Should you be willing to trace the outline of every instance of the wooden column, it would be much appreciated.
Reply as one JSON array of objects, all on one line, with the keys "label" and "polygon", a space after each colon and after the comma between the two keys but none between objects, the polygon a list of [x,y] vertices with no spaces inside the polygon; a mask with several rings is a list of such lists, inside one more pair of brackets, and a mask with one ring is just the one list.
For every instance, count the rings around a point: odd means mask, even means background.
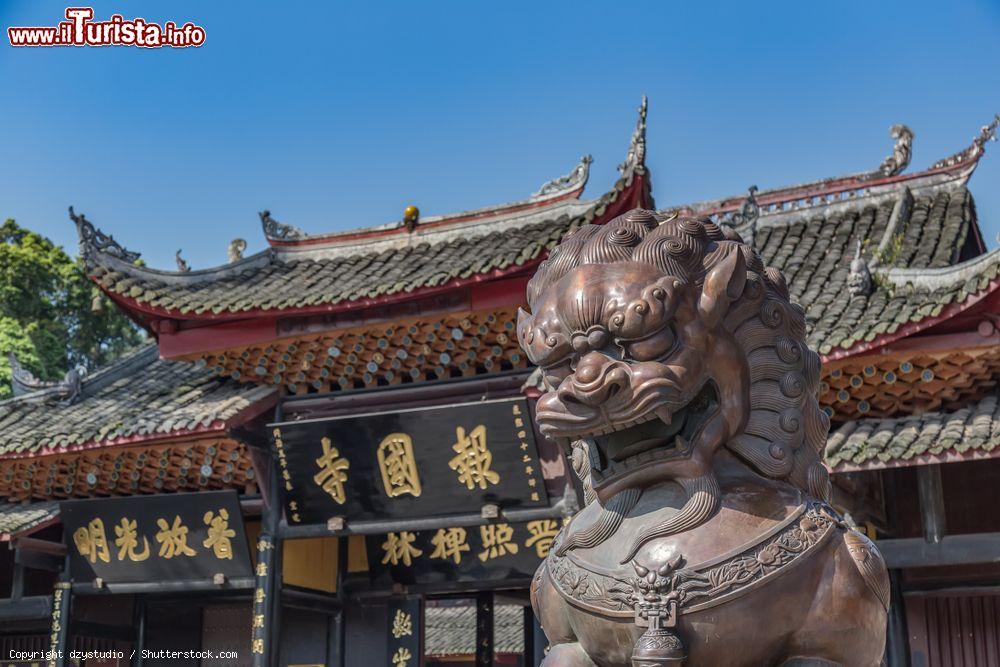
[{"label": "wooden column", "polygon": [[70,622],[72,589],[69,581],[60,581],[55,584],[53,592],[52,613],[52,620],[50,634],[50,658],[47,663],[48,667],[64,667],[67,663],[68,626]]},{"label": "wooden column", "polygon": [[344,606],[346,599],[344,588],[349,558],[349,536],[340,536],[337,541],[337,554],[336,598],[340,603],[339,609],[330,617],[330,633],[328,639],[328,651],[327,664],[331,667],[342,667],[346,664],[345,659],[346,631],[346,620]]},{"label": "wooden column", "polygon": [[909,667],[909,647],[906,614],[900,581],[900,570],[889,570],[890,582],[891,601],[888,615],[885,663],[886,667]]},{"label": "wooden column", "polygon": [[282,509],[278,466],[272,455],[269,464],[269,482],[264,489],[268,495],[262,517],[262,531],[258,539],[257,550],[256,582],[253,600],[251,651],[254,667],[272,667],[278,664],[280,635],[281,589],[281,541],[278,535]]},{"label": "wooden column", "polygon": [[476,599],[476,650],[475,663],[477,667],[492,667],[494,652],[494,601],[492,592],[479,592]]},{"label": "wooden column", "polygon": [[946,533],[945,506],[939,465],[925,465],[917,467],[918,493],[923,522],[924,536],[928,542],[939,543],[944,537]]},{"label": "wooden column", "polygon": [[133,614],[133,621],[135,632],[134,648],[135,652],[131,661],[131,667],[142,667],[144,662],[143,656],[143,652],[145,645],[147,603],[145,595],[135,595]]}]

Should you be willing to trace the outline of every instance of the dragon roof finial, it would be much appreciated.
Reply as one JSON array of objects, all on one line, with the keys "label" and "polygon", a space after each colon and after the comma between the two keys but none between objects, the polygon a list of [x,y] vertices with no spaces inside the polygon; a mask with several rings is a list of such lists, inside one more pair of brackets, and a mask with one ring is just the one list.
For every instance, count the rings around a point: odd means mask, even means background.
[{"label": "dragon roof finial", "polygon": [[76,214],[73,206],[69,206],[69,215],[77,227],[80,243],[80,254],[89,265],[99,253],[115,257],[127,263],[133,263],[140,258],[140,253],[128,251],[111,236],[98,229],[82,214]]},{"label": "dragon roof finial", "polygon": [[635,130],[633,132],[628,153],[624,162],[618,166],[618,171],[624,176],[633,171],[640,171],[645,168],[646,138],[646,123],[648,107],[647,95],[643,95],[638,112],[638,117]]}]

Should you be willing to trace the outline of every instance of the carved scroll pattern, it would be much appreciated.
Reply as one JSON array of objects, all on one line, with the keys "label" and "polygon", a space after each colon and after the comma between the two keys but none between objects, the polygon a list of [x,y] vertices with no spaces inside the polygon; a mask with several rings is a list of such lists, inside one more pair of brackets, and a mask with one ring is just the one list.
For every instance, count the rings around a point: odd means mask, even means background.
[{"label": "carved scroll pattern", "polygon": [[[831,508],[822,503],[812,503],[797,521],[790,523],[786,528],[762,542],[716,564],[703,568],[679,570],[676,574],[682,582],[708,582],[707,586],[679,586],[678,604],[682,613],[695,607],[710,603],[719,597],[739,592],[775,575],[778,571],[804,556],[820,543],[834,528],[843,526],[842,521]],[[553,549],[547,560],[547,569],[557,590],[571,602],[590,610],[615,616],[630,616],[634,614],[636,582],[634,577],[613,577],[588,571],[566,557],[557,557]]]}]

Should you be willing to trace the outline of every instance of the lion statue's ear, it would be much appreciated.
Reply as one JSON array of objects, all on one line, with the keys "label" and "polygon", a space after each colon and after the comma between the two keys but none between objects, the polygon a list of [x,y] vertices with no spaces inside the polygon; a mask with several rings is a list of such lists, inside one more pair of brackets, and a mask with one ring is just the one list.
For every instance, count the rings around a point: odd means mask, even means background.
[{"label": "lion statue's ear", "polygon": [[734,244],[730,252],[707,273],[704,280],[702,292],[698,304],[698,310],[703,320],[711,327],[718,325],[728,310],[730,303],[739,298],[743,291],[746,281],[746,263],[738,247]]}]

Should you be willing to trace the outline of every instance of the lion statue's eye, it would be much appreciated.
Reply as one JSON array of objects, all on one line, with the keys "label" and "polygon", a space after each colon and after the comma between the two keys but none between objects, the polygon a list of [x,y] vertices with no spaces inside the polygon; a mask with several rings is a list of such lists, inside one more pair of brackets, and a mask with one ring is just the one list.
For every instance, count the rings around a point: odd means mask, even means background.
[{"label": "lion statue's eye", "polygon": [[673,349],[676,343],[676,336],[671,327],[667,326],[655,333],[640,340],[619,340],[618,343],[626,360],[643,361],[650,361],[660,359],[668,355]]},{"label": "lion statue's eye", "polygon": [[571,363],[568,358],[556,364],[549,366],[543,368],[543,376],[546,383],[553,390],[557,389],[563,380],[565,380],[572,372]]}]

